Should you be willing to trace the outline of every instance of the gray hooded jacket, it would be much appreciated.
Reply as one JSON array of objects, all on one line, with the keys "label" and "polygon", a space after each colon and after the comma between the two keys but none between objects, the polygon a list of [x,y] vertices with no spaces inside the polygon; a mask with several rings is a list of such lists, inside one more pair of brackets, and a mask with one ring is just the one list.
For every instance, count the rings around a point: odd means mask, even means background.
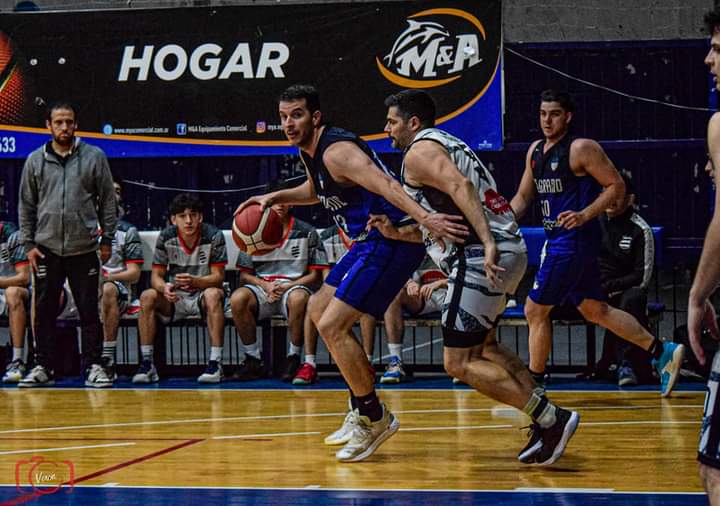
[{"label": "gray hooded jacket", "polygon": [[71,256],[87,253],[98,248],[98,236],[102,230],[102,243],[111,244],[115,234],[117,221],[116,206],[112,177],[107,159],[101,149],[76,139],[72,151],[63,167],[57,155],[46,144],[32,152],[27,158],[23,170],[20,188],[19,217],[20,229],[26,253],[39,244],[58,256]]}]

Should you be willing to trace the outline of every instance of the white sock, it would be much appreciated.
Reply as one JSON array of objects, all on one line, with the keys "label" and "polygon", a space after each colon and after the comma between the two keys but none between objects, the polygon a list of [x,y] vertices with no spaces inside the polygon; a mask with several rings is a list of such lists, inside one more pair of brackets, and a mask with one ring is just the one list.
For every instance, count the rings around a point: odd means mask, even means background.
[{"label": "white sock", "polygon": [[24,349],[24,347],[13,347],[13,354],[12,361],[14,361],[18,360],[23,361]]},{"label": "white sock", "polygon": [[253,357],[259,359],[261,358],[259,347],[259,343],[256,341],[250,345],[242,344],[243,351],[244,349],[245,354]]},{"label": "white sock", "polygon": [[306,353],[305,358],[305,363],[307,363],[313,366],[314,367],[316,367],[316,355],[307,355]]},{"label": "white sock", "polygon": [[302,347],[301,346],[297,346],[290,342],[289,347],[289,351],[288,355],[300,355]]},{"label": "white sock", "polygon": [[222,361],[222,357],[223,347],[211,346],[210,359],[210,361],[215,361],[220,362]]},{"label": "white sock", "polygon": [[114,364],[115,355],[116,353],[117,341],[104,341],[102,351],[102,357],[106,359],[110,365]]},{"label": "white sock", "polygon": [[368,360],[368,363],[369,361],[372,365],[373,359],[372,355],[366,355],[366,356]]},{"label": "white sock", "polygon": [[151,362],[153,362],[154,349],[154,345],[141,345],[141,355],[143,360],[148,360]]},{"label": "white sock", "polygon": [[402,361],[402,343],[388,343],[388,347],[390,355],[398,358]]}]

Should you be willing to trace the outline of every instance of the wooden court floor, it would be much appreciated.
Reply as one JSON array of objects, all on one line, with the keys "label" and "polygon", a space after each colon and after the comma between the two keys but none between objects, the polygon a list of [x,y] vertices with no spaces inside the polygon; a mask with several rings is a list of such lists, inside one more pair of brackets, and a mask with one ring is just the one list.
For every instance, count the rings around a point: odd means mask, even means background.
[{"label": "wooden court floor", "polygon": [[381,395],[401,421],[401,430],[363,463],[341,464],[334,459],[335,448],[323,445],[323,438],[341,424],[347,400],[345,390],[241,389],[107,389],[62,388],[27,390],[0,388],[0,409],[3,421],[0,433],[0,482],[6,486],[0,499],[18,505],[31,489],[30,466],[46,471],[47,486],[72,474],[74,486],[200,488],[249,488],[500,491],[535,490],[601,490],[619,492],[701,493],[695,458],[703,401],[703,392],[676,392],[670,399],[661,399],[657,392],[550,391],[550,397],[563,406],[579,410],[582,422],[566,453],[555,465],[545,468],[522,465],[515,456],[525,442],[527,418],[469,389],[428,390],[420,388],[383,390]]}]

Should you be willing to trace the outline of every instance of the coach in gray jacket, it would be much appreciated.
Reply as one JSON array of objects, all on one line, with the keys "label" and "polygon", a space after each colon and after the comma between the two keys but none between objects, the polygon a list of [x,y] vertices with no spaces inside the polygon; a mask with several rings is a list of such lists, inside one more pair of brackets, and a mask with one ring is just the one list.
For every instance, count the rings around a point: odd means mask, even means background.
[{"label": "coach in gray jacket", "polygon": [[33,312],[36,347],[35,366],[19,383],[20,388],[54,385],[52,365],[56,352],[54,331],[63,283],[68,278],[81,320],[82,334],[82,360],[86,386],[106,387],[112,384],[101,364],[102,335],[98,309],[98,295],[100,264],[97,251],[99,245],[102,262],[109,258],[117,221],[113,181],[106,156],[99,148],[83,142],[74,135],[77,125],[76,109],[68,102],[56,102],[49,107],[46,123],[53,139],[31,153],[25,163],[21,180],[19,214],[21,232],[27,256],[32,266],[33,276],[34,303]]}]

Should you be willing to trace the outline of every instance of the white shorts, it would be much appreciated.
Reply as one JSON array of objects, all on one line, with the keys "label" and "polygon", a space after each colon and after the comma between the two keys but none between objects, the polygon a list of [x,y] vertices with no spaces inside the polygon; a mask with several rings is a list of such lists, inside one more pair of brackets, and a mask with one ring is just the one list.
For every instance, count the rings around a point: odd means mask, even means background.
[{"label": "white shorts", "polygon": [[420,311],[410,314],[415,317],[419,316],[423,316],[434,313],[438,313],[442,311],[443,304],[446,296],[447,290],[445,287],[432,292],[430,298],[424,301],[424,304]]},{"label": "white shorts", "polygon": [[4,289],[0,289],[0,316],[5,317],[9,316],[8,315],[7,308],[7,304],[5,296],[5,291]]},{"label": "white shorts", "polygon": [[166,316],[157,311],[158,318],[165,324],[166,324],[188,318],[202,318],[204,315],[201,307],[204,290],[200,290],[191,294],[184,294],[180,295],[179,300],[173,304],[172,316]]},{"label": "white shorts", "polygon": [[453,260],[446,297],[443,305],[442,322],[443,327],[464,333],[482,333],[495,327],[506,306],[506,296],[515,292],[525,272],[528,256],[524,253],[501,252],[497,264],[506,270],[498,275],[502,279],[501,286],[491,287],[485,273],[483,264],[482,247],[472,247],[464,248],[464,256]]},{"label": "white shorts", "polygon": [[303,285],[296,285],[287,290],[280,299],[272,303],[268,302],[267,297],[263,289],[256,285],[245,284],[244,287],[250,289],[256,297],[258,310],[257,308],[256,322],[270,318],[275,315],[281,315],[287,319],[288,315],[287,301],[291,292],[298,289],[306,291],[310,296],[313,293],[311,289]]}]

